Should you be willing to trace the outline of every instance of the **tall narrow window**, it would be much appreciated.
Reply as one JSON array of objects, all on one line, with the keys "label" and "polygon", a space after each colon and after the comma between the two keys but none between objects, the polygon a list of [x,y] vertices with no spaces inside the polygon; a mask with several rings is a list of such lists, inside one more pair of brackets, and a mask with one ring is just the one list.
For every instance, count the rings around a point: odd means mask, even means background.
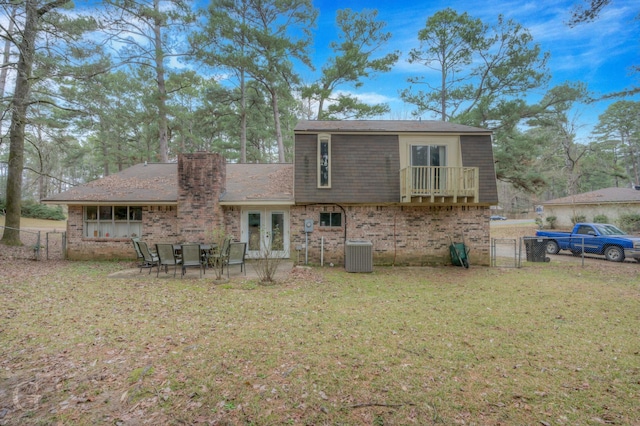
[{"label": "tall narrow window", "polygon": [[318,140],[318,188],[331,188],[331,150],[330,137],[325,135],[321,135]]}]

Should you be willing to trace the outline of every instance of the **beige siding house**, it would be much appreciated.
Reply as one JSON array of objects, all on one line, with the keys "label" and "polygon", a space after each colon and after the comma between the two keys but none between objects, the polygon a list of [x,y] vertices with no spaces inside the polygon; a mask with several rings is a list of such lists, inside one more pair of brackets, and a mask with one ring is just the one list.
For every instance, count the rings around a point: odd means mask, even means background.
[{"label": "beige siding house", "polygon": [[[471,263],[489,265],[489,207],[498,203],[490,132],[484,129],[436,121],[301,121],[295,129],[295,158],[293,164],[227,164],[220,155],[206,152],[179,155],[177,164],[140,164],[118,173],[43,200],[51,204],[67,204],[69,208],[67,248],[69,258],[125,258],[134,256],[131,237],[139,237],[150,242],[209,242],[214,229],[223,228],[237,240],[248,242],[248,256],[259,256],[269,244],[271,254],[298,259],[302,253],[310,263],[344,264],[347,240],[371,241],[374,264],[446,264],[450,262],[448,248],[451,240],[464,238],[471,251]],[[305,232],[305,223],[314,227]]]},{"label": "beige siding house", "polygon": [[625,188],[611,187],[566,197],[550,200],[543,203],[545,217],[556,216],[556,226],[560,228],[569,228],[573,226],[572,218],[578,216],[584,216],[587,222],[593,221],[595,216],[602,215],[606,216],[611,223],[617,223],[618,219],[621,215],[640,213],[640,190],[632,188]]}]

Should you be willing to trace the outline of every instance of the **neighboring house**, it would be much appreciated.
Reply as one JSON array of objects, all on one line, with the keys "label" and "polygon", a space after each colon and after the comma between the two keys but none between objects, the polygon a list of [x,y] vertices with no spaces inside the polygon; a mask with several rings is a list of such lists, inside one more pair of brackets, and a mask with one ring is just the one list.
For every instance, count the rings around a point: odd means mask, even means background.
[{"label": "neighboring house", "polygon": [[[295,159],[293,164],[226,164],[221,155],[202,152],[179,155],[177,164],[141,164],[42,201],[52,204],[67,204],[69,208],[67,248],[69,258],[125,257],[134,255],[129,239],[134,235],[150,242],[209,242],[214,228],[223,228],[237,239],[248,242],[249,256],[258,256],[267,244],[273,254],[300,260],[306,258],[312,263],[343,264],[346,240],[371,240],[374,264],[446,264],[450,262],[448,247],[452,240],[464,240],[471,250],[470,263],[489,265],[490,245],[489,226],[490,206],[498,204],[490,130],[436,121],[302,121],[295,128]],[[305,235],[304,220],[313,222],[313,230]]]},{"label": "neighboring house", "polygon": [[611,223],[617,223],[618,219],[621,215],[640,213],[640,190],[633,188],[624,188],[612,187],[547,201],[543,203],[545,217],[556,216],[556,226],[560,228],[569,228],[573,226],[573,218],[579,216],[584,216],[587,222],[592,222],[597,215],[605,215]]}]

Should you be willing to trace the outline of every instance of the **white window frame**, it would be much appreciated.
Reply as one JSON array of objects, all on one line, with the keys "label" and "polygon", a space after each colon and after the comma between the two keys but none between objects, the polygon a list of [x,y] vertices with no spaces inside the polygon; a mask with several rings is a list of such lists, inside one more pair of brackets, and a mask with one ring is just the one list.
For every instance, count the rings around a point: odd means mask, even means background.
[{"label": "white window frame", "polygon": [[[331,135],[327,134],[319,134],[317,142],[317,187],[320,189],[331,189],[331,169],[332,165],[331,142]],[[323,153],[323,145],[327,144],[326,154]],[[324,175],[325,171],[327,175]],[[326,155],[326,160],[324,157]]]},{"label": "white window frame", "polygon": [[[142,206],[112,205],[90,205],[88,206],[83,206],[83,221],[84,229],[83,234],[85,238],[125,238],[140,237],[142,230]],[[116,207],[117,209],[127,208],[126,219],[116,219],[115,212]],[[101,211],[108,209],[110,209],[110,214],[108,218],[101,218]],[[88,218],[88,208],[95,209],[96,217]],[[132,209],[139,211],[138,218]],[[126,230],[122,231],[123,227]]]}]

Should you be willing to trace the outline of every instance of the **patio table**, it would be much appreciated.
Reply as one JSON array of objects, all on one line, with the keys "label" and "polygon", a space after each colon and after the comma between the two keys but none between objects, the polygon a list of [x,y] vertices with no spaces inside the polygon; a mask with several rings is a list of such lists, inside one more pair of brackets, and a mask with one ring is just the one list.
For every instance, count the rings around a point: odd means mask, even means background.
[{"label": "patio table", "polygon": [[[208,264],[208,260],[211,256],[218,246],[216,243],[200,243],[200,248],[202,259],[202,263],[206,266]],[[181,257],[182,247],[183,244],[189,244],[187,243],[174,243],[173,246],[174,253],[176,257]],[[198,244],[197,242],[192,244]]]}]

